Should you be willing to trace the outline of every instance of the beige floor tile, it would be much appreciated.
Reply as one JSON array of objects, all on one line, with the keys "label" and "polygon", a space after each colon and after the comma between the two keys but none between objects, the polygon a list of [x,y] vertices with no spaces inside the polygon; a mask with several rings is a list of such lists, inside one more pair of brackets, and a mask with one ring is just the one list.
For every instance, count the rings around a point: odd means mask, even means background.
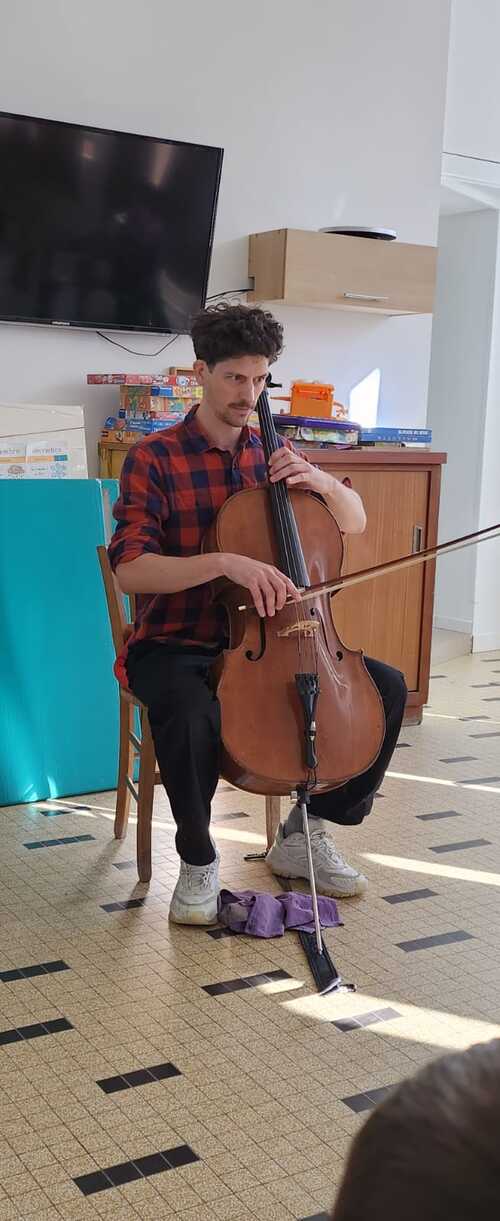
[{"label": "beige floor tile", "polygon": [[[358,991],[318,998],[298,939],[210,938],[205,931],[168,925],[168,903],[178,873],[169,805],[160,789],[155,800],[153,877],[149,888],[138,885],[135,870],[116,870],[114,863],[134,859],[134,819],[125,843],[112,842],[113,792],[64,799],[64,814],[52,821],[43,818],[43,804],[3,808],[2,861],[0,867],[0,971],[63,958],[70,970],[0,984],[0,1031],[65,1016],[75,1029],[0,1047],[0,1219],[143,1218],[236,1221],[265,1216],[272,1221],[303,1217],[330,1207],[352,1138],[366,1119],[345,1106],[343,1098],[399,1081],[448,1048],[458,1048],[500,1034],[500,918],[497,911],[500,876],[500,780],[500,739],[472,735],[500,732],[500,706],[486,701],[492,690],[476,685],[498,681],[499,654],[461,658],[439,665],[422,725],[405,729],[371,815],[360,828],[335,828],[337,846],[366,872],[370,884],[366,897],[339,903],[344,926],[325,935],[338,968]],[[280,886],[261,862],[244,863],[244,852],[263,847],[263,800],[220,785],[214,801],[214,832],[221,850],[223,879],[228,886],[278,891]],[[200,1162],[84,1198],[72,1179],[77,1175],[183,1144],[192,1146]],[[176,1064],[182,1076],[105,1094],[96,1081],[167,1061]],[[284,967],[291,980],[211,998],[203,985]],[[96,841],[69,849],[25,850],[25,842],[90,829]],[[339,1019],[390,1007],[399,1017],[345,1034],[331,1024]],[[398,943],[464,929],[473,939],[405,954]],[[107,914],[101,904],[141,896],[147,899],[138,909]],[[389,905],[384,897],[426,888],[435,896]],[[456,813],[442,819],[419,817],[451,810]],[[489,841],[485,846],[459,847],[476,838]],[[433,847],[457,844],[450,852],[434,853]],[[241,810],[247,818],[219,818]],[[444,761],[472,755],[461,764]]]}]

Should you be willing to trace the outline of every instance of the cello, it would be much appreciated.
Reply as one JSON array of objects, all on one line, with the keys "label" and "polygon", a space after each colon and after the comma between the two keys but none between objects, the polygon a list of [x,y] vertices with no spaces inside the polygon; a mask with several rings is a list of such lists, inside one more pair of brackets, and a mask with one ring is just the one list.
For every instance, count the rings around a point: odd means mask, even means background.
[{"label": "cello", "polygon": [[[369,768],[378,756],[384,738],[385,718],[381,697],[366,668],[362,652],[346,648],[336,632],[330,609],[330,597],[321,590],[303,606],[290,601],[272,618],[260,618],[248,608],[241,612],[242,591],[226,582],[220,593],[229,619],[229,649],[225,652],[217,685],[222,721],[222,775],[231,783],[248,792],[279,796],[301,791],[308,796],[335,788]],[[343,539],[332,512],[314,492],[290,490],[283,481],[237,492],[223,504],[204,541],[204,551],[237,552],[276,566],[303,590],[339,581],[343,557]],[[265,462],[282,443],[277,435],[266,390],[261,391],[257,405]]]},{"label": "cello", "polygon": [[[218,594],[225,605],[229,623],[229,647],[224,653],[216,681],[222,721],[221,773],[232,785],[252,793],[295,796],[302,812],[314,917],[316,945],[313,952],[311,933],[300,933],[315,979],[324,995],[342,983],[322,939],[308,827],[307,806],[311,794],[329,791],[369,768],[378,756],[384,739],[385,718],[381,697],[364,663],[362,651],[347,648],[336,632],[331,610],[331,597],[337,591],[402,567],[429,561],[439,554],[499,535],[500,524],[434,548],[342,577],[343,541],[333,513],[319,496],[308,491],[290,490],[282,481],[234,493],[223,505],[204,539],[203,551],[237,552],[276,566],[303,592],[299,604],[290,598],[273,618],[259,618],[254,607],[242,601],[242,591],[228,582],[218,582]],[[281,443],[276,432],[267,394],[263,389],[257,404],[261,436],[266,462]]]}]

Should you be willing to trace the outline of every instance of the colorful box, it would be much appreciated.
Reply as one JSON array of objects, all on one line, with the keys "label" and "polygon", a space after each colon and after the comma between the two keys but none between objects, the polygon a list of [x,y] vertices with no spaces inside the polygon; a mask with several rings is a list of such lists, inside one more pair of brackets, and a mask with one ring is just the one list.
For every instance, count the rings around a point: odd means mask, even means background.
[{"label": "colorful box", "polygon": [[135,416],[148,414],[152,404],[151,393],[151,387],[126,385],[122,384],[120,387],[120,411],[124,411],[125,415]]},{"label": "colorful box", "polygon": [[188,386],[177,383],[170,385],[152,385],[151,390],[151,396],[156,397],[194,399],[201,398],[203,393],[202,387],[197,385],[193,386]]},{"label": "colorful box", "polygon": [[115,373],[107,373],[103,374],[87,374],[87,384],[102,384],[125,385],[129,386],[138,385],[152,385],[154,380],[154,376],[149,374]]}]

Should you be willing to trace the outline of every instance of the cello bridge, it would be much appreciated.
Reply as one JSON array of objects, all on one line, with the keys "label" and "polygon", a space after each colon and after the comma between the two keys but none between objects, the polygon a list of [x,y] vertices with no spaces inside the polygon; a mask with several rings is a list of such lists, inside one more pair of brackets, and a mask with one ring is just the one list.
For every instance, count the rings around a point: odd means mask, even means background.
[{"label": "cello bridge", "polygon": [[307,637],[313,637],[320,625],[318,621],[310,620],[300,620],[295,623],[288,626],[276,632],[278,637],[289,637],[295,634],[299,633]]}]

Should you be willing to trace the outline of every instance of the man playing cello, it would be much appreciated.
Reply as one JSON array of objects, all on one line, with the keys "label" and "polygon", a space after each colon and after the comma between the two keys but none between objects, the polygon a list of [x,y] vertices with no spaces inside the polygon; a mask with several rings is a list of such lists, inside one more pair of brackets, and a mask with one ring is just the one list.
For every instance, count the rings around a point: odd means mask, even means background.
[{"label": "man playing cello", "polygon": [[[259,433],[247,427],[249,418],[266,383],[269,367],[282,351],[282,327],[270,313],[254,307],[221,305],[199,312],[192,326],[196,373],[204,396],[180,424],[147,438],[130,448],[122,469],[120,496],[113,509],[117,524],[108,553],[122,591],[137,595],[137,614],[132,634],[116,664],[117,677],[147,706],[159,768],[177,827],[176,844],[181,866],[170,909],[170,919],[180,923],[208,925],[216,921],[219,888],[218,853],[210,832],[210,806],[219,778],[220,738],[220,707],[210,679],[212,667],[228,643],[225,610],[212,599],[211,583],[221,576],[248,590],[259,616],[273,617],[290,597],[299,599],[299,592],[291,580],[274,566],[237,554],[200,554],[203,537],[226,499],[242,489],[285,480],[287,487],[311,491],[323,497],[344,534],[363,532],[366,518],[359,494],[309,462],[287,441],[271,457],[268,470]],[[405,707],[406,687],[400,671],[367,657],[365,665],[380,694],[385,714],[385,735],[377,759],[369,769],[333,790],[310,796],[310,834],[316,880],[319,891],[339,898],[364,893],[367,879],[340,855],[324,824],[357,825],[369,813],[395,747]],[[293,806],[266,858],[272,872],[290,878],[308,878],[309,872],[300,811]]]}]

